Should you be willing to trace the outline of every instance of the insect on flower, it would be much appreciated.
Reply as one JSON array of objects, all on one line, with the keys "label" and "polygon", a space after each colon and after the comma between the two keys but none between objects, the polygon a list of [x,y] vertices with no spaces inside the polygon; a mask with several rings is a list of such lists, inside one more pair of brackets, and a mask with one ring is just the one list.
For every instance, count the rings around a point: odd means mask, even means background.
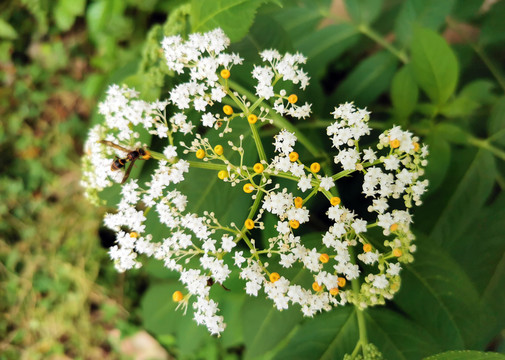
[{"label": "insect on flower", "polygon": [[129,150],[125,148],[110,141],[105,140],[101,140],[100,143],[110,146],[119,150],[127,154],[125,158],[120,158],[116,156],[114,160],[111,165],[111,170],[115,171],[124,168],[127,162],[131,162],[121,182],[121,184],[125,183],[129,176],[133,166],[136,160],[140,158],[147,160],[151,157],[150,152],[142,148],[139,148],[135,150]]}]

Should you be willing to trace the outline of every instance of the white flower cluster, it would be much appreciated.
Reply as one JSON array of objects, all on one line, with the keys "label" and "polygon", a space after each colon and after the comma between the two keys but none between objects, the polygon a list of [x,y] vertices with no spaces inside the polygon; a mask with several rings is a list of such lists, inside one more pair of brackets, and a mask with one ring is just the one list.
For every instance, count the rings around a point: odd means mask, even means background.
[{"label": "white flower cluster", "polygon": [[[381,134],[375,147],[360,149],[359,142],[372,133],[368,123],[370,112],[346,103],[335,109],[333,122],[327,127],[327,133],[337,153],[323,168],[318,162],[304,164],[296,149],[300,146],[296,130],[281,129],[274,139],[275,154],[267,157],[259,132],[262,123],[273,123],[268,110],[295,118],[304,118],[310,115],[310,104],[296,105],[299,96],[287,93],[282,84],[287,80],[304,90],[310,80],[300,66],[307,60],[300,54],[281,54],[275,50],[262,51],[259,56],[268,64],[255,66],[251,76],[257,80],[255,98],[249,98],[235,88],[230,78],[232,69],[243,61],[238,55],[225,53],[229,40],[221,29],[202,34],[192,34],[186,42],[179,36],[165,38],[162,44],[168,67],[179,75],[189,69],[189,80],[180,83],[171,90],[167,101],[143,102],[134,90],[112,86],[99,109],[105,122],[92,128],[85,146],[83,185],[89,198],[97,203],[100,193],[116,183],[122,182],[121,196],[114,210],[105,215],[104,225],[116,232],[116,244],[108,251],[118,271],[141,267],[143,257],[152,257],[163,262],[165,267],[180,274],[180,282],[187,290],[174,292],[173,299],[186,308],[191,301],[196,322],[207,327],[212,334],[220,334],[226,327],[218,304],[212,297],[211,286],[216,283],[223,286],[234,270],[244,282],[245,293],[255,297],[263,293],[281,310],[299,304],[304,315],[309,316],[349,302],[361,307],[379,304],[390,298],[399,289],[401,264],[412,261],[414,235],[410,230],[412,218],[408,208],[421,203],[420,197],[427,189],[427,180],[421,180],[428,150],[412,134],[395,127]],[[177,187],[193,168],[205,169],[233,187],[243,182],[242,190],[251,196],[252,209],[242,225],[221,223],[212,212],[194,213],[189,210],[188,199]],[[341,203],[336,186],[339,178],[361,173],[363,198],[373,219],[367,221]],[[311,205],[316,201],[326,207],[328,229],[319,236],[308,241],[301,235],[303,227],[310,227]],[[244,134],[229,134],[238,122],[249,125],[260,160],[252,165],[242,145]],[[277,218],[274,234],[262,248],[251,236],[266,226],[261,219],[268,212]],[[149,158],[157,162],[151,174],[142,174],[142,179],[127,179],[134,163],[141,164]],[[310,276],[309,282],[289,278],[287,268],[305,269]],[[216,137],[205,136],[212,127],[222,136],[229,136],[228,148],[213,142]],[[298,189],[292,192],[275,183],[277,177],[293,181]],[[150,149],[140,140],[155,136],[166,143]],[[384,238],[378,239],[369,234],[372,228],[381,228]],[[175,144],[175,138],[191,137],[189,146],[182,142]],[[232,162],[229,152],[239,154]],[[220,110],[215,104],[226,103]],[[195,127],[204,131],[194,134]]]}]

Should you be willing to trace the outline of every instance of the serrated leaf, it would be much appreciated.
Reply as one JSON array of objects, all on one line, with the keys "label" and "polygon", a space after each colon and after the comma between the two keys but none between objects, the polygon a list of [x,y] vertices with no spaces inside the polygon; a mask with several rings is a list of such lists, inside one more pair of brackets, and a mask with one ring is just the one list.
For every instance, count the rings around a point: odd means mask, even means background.
[{"label": "serrated leaf", "polygon": [[424,359],[425,360],[505,360],[505,355],[491,352],[467,351],[451,351],[431,356]]},{"label": "serrated leaf", "polygon": [[346,101],[355,101],[356,105],[362,107],[369,106],[376,98],[389,88],[389,85],[397,66],[398,61],[395,57],[386,51],[377,53],[361,62],[346,78],[340,85],[334,95],[331,96],[329,106],[334,106]]},{"label": "serrated leaf", "polygon": [[0,19],[0,38],[8,39],[11,40],[15,39],[19,36],[18,35],[16,31],[8,22],[3,19]]},{"label": "serrated leaf", "polygon": [[354,22],[358,24],[371,24],[380,14],[383,3],[383,0],[345,0],[345,4],[347,11]]},{"label": "serrated leaf", "polygon": [[413,34],[413,27],[417,26],[421,26],[435,30],[438,30],[440,26],[444,23],[446,18],[452,11],[455,0],[446,0],[442,1],[436,0],[408,0],[404,2],[396,21],[395,26],[395,33],[398,40],[405,45],[411,42]]},{"label": "serrated leaf", "polygon": [[441,249],[435,246],[431,241],[418,241],[418,248],[415,254],[415,261],[411,264],[407,265],[402,273],[402,286],[394,301],[407,315],[427,330],[443,349],[462,349],[473,341],[475,328],[479,321],[479,300],[477,291],[460,266]]},{"label": "serrated leaf", "polygon": [[248,297],[244,303],[242,311],[242,321],[244,325],[244,339],[246,347],[245,359],[253,359],[265,354],[277,346],[293,329],[302,318],[301,313],[298,308],[292,307],[287,310],[279,311],[273,305],[271,300]]},{"label": "serrated leaf", "polygon": [[430,236],[432,240],[445,248],[451,248],[464,234],[465,225],[475,217],[485,203],[492,190],[494,182],[496,170],[493,155],[487,151],[481,150],[476,155],[474,159],[457,186],[449,197],[447,204],[439,216],[435,225],[431,232]]},{"label": "serrated leaf", "polygon": [[403,118],[408,118],[415,108],[417,104],[419,92],[418,87],[411,73],[410,67],[406,65],[396,72],[395,76],[393,77],[390,95],[394,110],[398,117]]},{"label": "serrated leaf", "polygon": [[214,1],[200,0],[192,0],[191,5],[191,16],[192,32],[205,32],[219,27],[223,29],[232,42],[240,40],[247,32],[252,24],[258,8],[265,0],[218,0]]},{"label": "serrated leaf", "polygon": [[411,49],[412,54],[411,63],[413,74],[419,86],[430,98],[436,104],[444,104],[455,91],[458,79],[458,62],[454,53],[448,44],[441,36],[429,29],[417,28],[414,33]]},{"label": "serrated leaf", "polygon": [[347,306],[339,308],[327,313],[320,314],[304,323],[296,332],[285,348],[280,351],[274,358],[276,360],[288,359],[293,360],[318,359],[323,360],[338,359],[342,359],[345,354],[350,354],[353,350],[359,338],[358,325],[354,307]]},{"label": "serrated leaf", "polygon": [[441,349],[431,335],[424,329],[398,313],[382,308],[372,308],[364,312],[370,342],[374,344],[384,356],[384,358],[389,360],[418,359],[431,354],[439,352]]}]

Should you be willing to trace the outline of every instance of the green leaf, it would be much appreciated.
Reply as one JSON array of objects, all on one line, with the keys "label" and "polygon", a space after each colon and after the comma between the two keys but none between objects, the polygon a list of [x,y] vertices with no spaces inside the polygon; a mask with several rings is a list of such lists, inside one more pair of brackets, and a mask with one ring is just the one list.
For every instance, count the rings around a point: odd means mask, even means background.
[{"label": "green leaf", "polygon": [[389,85],[397,66],[398,61],[395,57],[386,51],[377,53],[361,62],[346,78],[340,85],[335,93],[331,96],[329,105],[333,106],[346,101],[355,101],[357,105],[363,107],[367,106],[385,91],[389,88]]},{"label": "green leaf", "polygon": [[465,0],[457,0],[454,6],[454,10],[450,13],[455,17],[458,19],[463,20],[470,20],[479,16],[479,11],[484,1],[485,0],[475,0],[471,1]]},{"label": "green leaf", "polygon": [[447,16],[450,15],[454,5],[455,0],[446,0],[442,1],[438,0],[408,0],[404,2],[396,21],[395,28],[395,33],[397,38],[402,44],[406,45],[411,42],[415,25],[416,26],[421,26],[435,30],[438,30],[440,26],[444,23]]},{"label": "green leaf", "polygon": [[502,238],[505,231],[505,222],[501,220],[505,218],[505,193],[502,192],[498,198],[491,205],[481,209],[473,221],[468,223],[464,229],[465,235],[451,250],[453,256],[465,269],[480,294],[483,305],[487,312],[483,328],[476,333],[476,345],[483,348],[502,330],[505,319],[505,275],[505,243]]},{"label": "green leaf", "polygon": [[384,358],[389,360],[418,359],[431,354],[439,352],[441,349],[434,339],[426,330],[412,322],[408,318],[397,313],[386,309],[377,307],[368,309],[364,312],[366,320],[367,331],[369,335],[370,342],[376,345],[384,356]]},{"label": "green leaf", "polygon": [[425,358],[424,360],[505,360],[505,355],[497,353],[491,352],[467,351],[450,351],[443,353],[439,354]]},{"label": "green leaf", "polygon": [[501,42],[505,40],[505,23],[503,20],[503,15],[505,11],[505,3],[499,2],[495,3],[487,13],[482,24],[479,40],[479,43],[484,46],[495,44]]},{"label": "green leaf", "polygon": [[321,9],[317,6],[300,6],[300,4],[296,4],[296,6],[290,7],[286,7],[281,11],[277,11],[274,16],[278,22],[282,24],[286,32],[290,35],[291,39],[297,40],[301,40],[306,36],[312,34],[323,17]]},{"label": "green leaf", "polygon": [[342,359],[345,354],[350,354],[353,350],[359,338],[358,324],[354,307],[345,306],[326,313],[320,314],[304,323],[295,333],[287,345],[276,355],[274,359],[279,360],[285,359],[296,360],[315,359],[326,360],[335,359]]},{"label": "green leaf", "polygon": [[16,31],[8,22],[3,19],[0,19],[0,38],[3,38],[11,40],[15,39],[19,36],[18,35]]},{"label": "green leaf", "polygon": [[380,14],[383,3],[382,0],[345,0],[345,5],[348,12],[351,18],[355,23],[360,24],[369,24],[373,22]]},{"label": "green leaf", "polygon": [[494,105],[491,111],[491,114],[487,126],[488,131],[488,135],[495,141],[502,145],[505,145],[505,96],[502,96]]},{"label": "green leaf", "polygon": [[141,301],[141,315],[144,327],[157,336],[171,334],[176,334],[178,349],[183,354],[190,354],[195,351],[211,338],[205,327],[199,326],[192,320],[192,307],[188,305],[188,312],[184,315],[184,310],[180,309],[176,311],[177,303],[172,301],[172,295],[174,291],[182,289],[180,283],[174,282],[152,285],[148,288]]},{"label": "green leaf", "polygon": [[485,203],[493,188],[496,170],[493,155],[487,151],[481,150],[476,155],[471,164],[450,196],[446,205],[439,216],[435,225],[430,234],[431,238],[437,243],[445,248],[450,248],[458,242],[460,238],[464,236],[465,225],[475,217]]},{"label": "green leaf", "polygon": [[493,82],[486,80],[476,80],[465,86],[455,99],[444,105],[440,111],[443,115],[450,118],[461,117],[467,117],[474,113],[476,110],[484,104],[491,102],[495,97],[492,93],[494,86]]},{"label": "green leaf", "polygon": [[327,66],[330,62],[335,60],[347,50],[358,42],[359,34],[355,26],[345,23],[335,25],[331,25],[315,31],[310,32],[298,40],[294,42],[295,46],[302,54],[308,58],[305,68],[311,77],[321,77],[325,74]]},{"label": "green leaf", "polygon": [[426,173],[425,177],[429,180],[429,188],[430,192],[435,191],[442,183],[447,173],[451,158],[451,147],[447,140],[440,135],[434,132],[425,139],[425,143],[428,145],[429,149],[428,164],[426,168]]},{"label": "green leaf", "polygon": [[205,32],[219,27],[223,29],[225,33],[229,36],[232,42],[238,41],[246,34],[253,22],[257,9],[266,0],[219,0],[215,1],[199,0],[192,0],[191,5],[192,6],[191,13],[192,32]]},{"label": "green leaf", "polygon": [[417,104],[419,92],[417,84],[412,75],[409,65],[406,65],[396,72],[395,76],[393,77],[390,95],[391,99],[396,115],[400,118],[408,118],[414,110]]},{"label": "green leaf", "polygon": [[432,101],[437,104],[444,104],[454,92],[458,81],[458,62],[454,53],[448,44],[441,36],[429,29],[417,28],[414,33],[413,41],[411,46],[412,54],[411,64],[414,76],[420,88],[425,91]]},{"label": "green leaf", "polygon": [[476,324],[479,324],[479,300],[477,291],[467,276],[458,264],[447,255],[442,249],[438,248],[431,242],[417,240],[418,247],[415,256],[415,261],[411,264],[407,265],[402,273],[402,288],[395,298],[395,303],[411,318],[426,329],[435,339],[443,349],[462,349],[473,341]]},{"label": "green leaf", "polygon": [[61,30],[66,31],[70,29],[74,23],[76,17],[84,14],[86,0],[59,0],[58,1],[53,14],[57,25]]},{"label": "green leaf", "polygon": [[462,145],[468,145],[469,134],[464,131],[461,127],[446,122],[437,124],[433,132],[442,137],[446,140],[452,143]]},{"label": "green leaf", "polygon": [[274,349],[293,329],[302,317],[300,309],[293,307],[287,310],[280,311],[275,308],[271,300],[259,298],[248,297],[244,303],[242,311],[242,321],[244,325],[244,339],[246,347],[245,359],[253,359],[265,354],[270,350]]}]

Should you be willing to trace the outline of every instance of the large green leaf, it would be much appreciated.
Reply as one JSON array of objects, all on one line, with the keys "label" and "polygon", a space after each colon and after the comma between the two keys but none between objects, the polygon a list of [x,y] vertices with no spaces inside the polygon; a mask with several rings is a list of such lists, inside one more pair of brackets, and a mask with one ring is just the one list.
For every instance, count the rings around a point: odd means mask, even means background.
[{"label": "large green leaf", "polygon": [[441,349],[431,335],[424,329],[414,323],[404,316],[384,308],[377,307],[365,311],[367,331],[370,342],[376,345],[383,355],[385,359],[391,360],[418,359],[431,354],[439,352]]},{"label": "large green leaf", "polygon": [[245,359],[254,359],[266,354],[269,351],[273,349],[290,334],[302,318],[300,308],[291,306],[288,310],[280,311],[275,308],[271,300],[260,298],[248,297],[243,305],[242,312],[242,318],[244,338],[246,348]]},{"label": "large green leaf", "polygon": [[495,97],[492,93],[494,83],[488,80],[479,79],[481,80],[476,80],[466,85],[457,96],[456,98],[449,102],[441,109],[441,113],[445,116],[450,118],[463,117],[467,118],[484,104],[492,102]]},{"label": "large green leaf", "polygon": [[396,38],[403,44],[407,44],[411,41],[413,34],[413,28],[416,26],[421,26],[435,30],[437,30],[445,21],[446,17],[450,14],[454,4],[455,0],[446,0],[442,1],[438,0],[405,0],[396,21],[395,30]]},{"label": "large green leaf", "polygon": [[317,359],[342,359],[345,354],[350,354],[354,348],[359,338],[358,325],[354,307],[346,306],[327,313],[320,314],[304,323],[296,332],[286,346],[276,355],[274,359],[279,360],[287,359],[294,360]]},{"label": "large green leaf", "polygon": [[503,14],[505,10],[505,3],[501,2],[498,2],[491,7],[490,11],[488,11],[484,19],[481,30],[479,41],[482,45],[487,45],[496,44],[505,40],[505,23],[503,20]]},{"label": "large green leaf", "polygon": [[346,78],[340,85],[335,93],[330,98],[329,106],[333,106],[346,101],[354,101],[359,106],[366,107],[385,91],[389,88],[389,85],[397,66],[398,60],[388,52],[382,51],[362,61]]},{"label": "large green leaf", "polygon": [[395,76],[393,77],[390,94],[391,99],[396,115],[401,119],[409,117],[414,110],[418,100],[419,91],[417,84],[414,79],[411,72],[410,67],[406,65],[396,72]]},{"label": "large green leaf", "polygon": [[445,248],[450,248],[456,246],[465,233],[466,226],[477,216],[492,190],[496,171],[494,159],[491,153],[481,150],[476,155],[470,166],[466,171],[464,175],[451,194],[447,203],[438,217],[437,221],[431,232],[431,237],[433,241]]},{"label": "large green leaf", "polygon": [[474,341],[474,330],[480,326],[479,299],[478,294],[474,286],[461,267],[440,248],[434,245],[432,241],[428,241],[423,239],[423,241],[417,241],[418,249],[415,255],[415,261],[411,264],[406,266],[402,274],[402,288],[395,298],[395,303],[411,318],[426,329],[436,340],[442,349],[463,349]]},{"label": "large green leaf", "polygon": [[228,35],[232,42],[239,40],[246,34],[253,22],[258,7],[267,0],[218,0],[214,1],[200,0],[192,0],[191,5],[192,6],[191,13],[192,32],[205,32],[220,27]]},{"label": "large green leaf", "polygon": [[425,358],[424,360],[505,360],[505,355],[491,352],[467,351],[450,351]]},{"label": "large green leaf", "polygon": [[491,205],[481,209],[475,219],[466,226],[465,234],[451,252],[453,256],[465,269],[480,294],[484,306],[488,311],[484,328],[476,334],[476,342],[482,347],[489,343],[503,327],[505,320],[505,275],[505,243],[504,239],[505,227],[505,192],[501,194]]},{"label": "large green leaf", "polygon": [[411,47],[412,55],[411,64],[414,76],[419,86],[430,98],[435,104],[444,104],[455,91],[458,79],[458,61],[453,51],[444,39],[439,35],[431,30],[423,28],[417,28],[414,32],[414,36]]},{"label": "large green leaf", "polygon": [[276,20],[280,22],[292,39],[297,41],[302,39],[304,37],[312,34],[323,17],[321,9],[317,6],[301,6],[297,3],[296,6],[290,7],[286,7],[281,11],[276,11],[275,16]]},{"label": "large green leaf", "polygon": [[373,22],[379,15],[383,4],[383,0],[345,0],[346,8],[352,20],[358,24],[369,24]]}]

